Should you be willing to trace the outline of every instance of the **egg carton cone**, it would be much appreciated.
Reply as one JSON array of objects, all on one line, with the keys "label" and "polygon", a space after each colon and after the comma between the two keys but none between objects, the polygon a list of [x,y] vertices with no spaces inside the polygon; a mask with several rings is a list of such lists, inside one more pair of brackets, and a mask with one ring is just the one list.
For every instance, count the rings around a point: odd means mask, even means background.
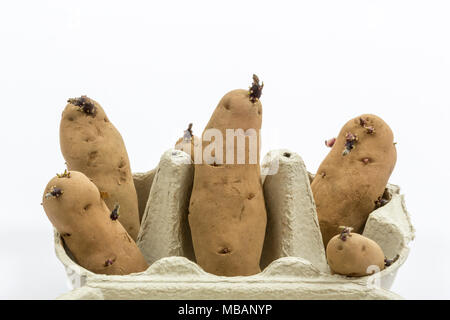
[{"label": "egg carton cone", "polygon": [[189,155],[180,150],[170,149],[163,154],[157,167],[149,172],[133,174],[142,214],[141,228],[137,243],[150,266],[146,271],[123,276],[95,274],[78,265],[58,232],[54,231],[55,254],[65,267],[69,285],[73,289],[57,298],[62,299],[213,299],[232,300],[291,299],[296,300],[309,299],[403,299],[398,295],[389,291],[399,269],[407,259],[409,252],[408,243],[414,239],[414,231],[399,186],[388,184],[383,197],[389,202],[369,215],[363,234],[379,244],[388,258],[398,257],[397,261],[380,272],[364,277],[349,277],[332,274],[327,264],[310,182],[313,177],[307,170],[300,155],[285,149],[270,151],[265,157],[261,166],[262,179],[268,217],[265,240],[261,260],[262,273],[251,276],[223,277],[207,273],[196,263],[187,215],[194,174],[194,166]]}]

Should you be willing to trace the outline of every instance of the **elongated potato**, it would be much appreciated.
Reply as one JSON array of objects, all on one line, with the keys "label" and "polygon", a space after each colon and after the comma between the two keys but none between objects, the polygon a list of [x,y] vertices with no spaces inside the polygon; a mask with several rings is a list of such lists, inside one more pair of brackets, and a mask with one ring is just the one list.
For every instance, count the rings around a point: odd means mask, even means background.
[{"label": "elongated potato", "polygon": [[351,233],[349,229],[344,229],[341,234],[333,237],[329,242],[326,250],[328,263],[332,272],[343,275],[358,277],[366,276],[382,270],[385,268],[385,256],[380,246],[374,241],[359,234]]},{"label": "elongated potato", "polygon": [[[223,136],[223,149],[217,148],[211,151],[211,159],[203,159],[203,162],[195,165],[194,183],[190,201],[189,214],[189,221],[197,263],[207,272],[218,275],[231,276],[243,276],[255,274],[260,272],[259,264],[264,240],[266,223],[267,218],[260,175],[259,158],[259,131],[261,127],[262,115],[262,107],[257,94],[262,87],[254,84],[253,91],[241,90],[235,90],[228,93],[221,99],[203,133],[203,149],[205,154],[208,146],[207,137],[209,129],[216,129]],[[247,134],[254,129],[254,148],[250,148],[250,136],[241,132],[240,138],[245,139],[245,148],[240,151],[245,159],[245,164],[237,164],[238,142],[227,149],[226,129],[243,129]],[[227,156],[234,156],[234,161],[225,163]],[[223,158],[218,154],[223,152]]]},{"label": "elongated potato", "polygon": [[121,275],[143,271],[147,269],[148,265],[136,244],[116,218],[121,214],[120,209],[109,210],[102,198],[98,188],[82,173],[75,171],[70,171],[64,175],[51,179],[45,189],[43,199],[43,207],[50,221],[62,236],[66,245],[70,250],[79,265],[95,273],[113,275]]},{"label": "elongated potato", "polygon": [[397,156],[391,129],[382,119],[374,115],[366,114],[348,121],[342,129],[330,152],[320,166],[311,185],[316,205],[319,222],[325,247],[330,239],[339,233],[339,227],[345,225],[353,228],[357,234],[362,232],[369,214],[373,212],[382,196],[395,165]]},{"label": "elongated potato", "polygon": [[66,161],[68,170],[80,171],[90,178],[104,195],[105,202],[109,209],[113,209],[116,203],[120,203],[121,211],[120,221],[132,238],[136,240],[140,225],[137,195],[130,167],[128,155],[121,135],[107,117],[101,106],[95,101],[83,95],[81,98],[70,99],[62,115],[60,126],[60,144],[62,153]]}]

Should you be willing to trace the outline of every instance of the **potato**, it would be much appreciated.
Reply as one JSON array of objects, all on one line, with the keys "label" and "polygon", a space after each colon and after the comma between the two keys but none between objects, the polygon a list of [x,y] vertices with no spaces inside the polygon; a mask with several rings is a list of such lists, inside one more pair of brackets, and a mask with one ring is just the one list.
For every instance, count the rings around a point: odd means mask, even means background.
[{"label": "potato", "polygon": [[[216,129],[221,132],[223,139],[223,150],[217,149],[210,153],[214,159],[203,159],[202,163],[196,163],[193,187],[190,202],[188,218],[192,234],[193,244],[197,263],[206,271],[213,274],[227,276],[246,276],[261,272],[259,265],[264,238],[267,218],[260,175],[259,157],[259,132],[262,120],[262,107],[259,99],[258,90],[262,89],[256,78],[252,91],[244,90],[235,90],[228,93],[221,99],[203,133],[203,154],[209,143],[205,137],[208,129]],[[255,129],[256,148],[250,149],[249,136],[242,137],[245,141],[245,149],[241,150],[245,158],[245,164],[237,164],[238,143],[234,143],[234,148],[227,149],[226,129],[240,129],[244,131],[251,129]],[[225,161],[228,154],[235,157],[234,161]],[[223,159],[217,154],[223,152]]]},{"label": "potato", "polygon": [[102,107],[95,101],[83,95],[81,98],[70,99],[62,115],[60,126],[60,144],[62,153],[66,161],[68,170],[80,171],[90,178],[103,194],[106,205],[111,211],[116,203],[120,203],[121,211],[120,222],[135,241],[136,241],[140,225],[137,196],[127,153],[122,137],[115,127],[108,119]]},{"label": "potato", "polygon": [[383,252],[379,245],[374,241],[359,234],[350,232],[350,229],[347,228],[342,231],[342,233],[333,237],[328,243],[326,251],[328,263],[332,272],[343,275],[359,277],[370,275],[385,268],[385,257]]},{"label": "potato", "polygon": [[377,206],[382,196],[395,165],[397,156],[391,129],[382,119],[374,115],[366,114],[348,121],[342,129],[330,152],[320,166],[311,186],[315,201],[324,244],[326,246],[331,238],[339,233],[339,226],[345,225],[353,228],[357,234],[362,232],[368,216]]},{"label": "potato", "polygon": [[148,265],[136,244],[126,231],[116,217],[121,214],[121,210],[116,208],[111,212],[105,204],[97,187],[82,173],[74,171],[69,172],[51,179],[45,189],[43,199],[43,207],[50,221],[61,235],[65,243],[79,265],[97,274],[120,275],[141,272],[147,269]]}]

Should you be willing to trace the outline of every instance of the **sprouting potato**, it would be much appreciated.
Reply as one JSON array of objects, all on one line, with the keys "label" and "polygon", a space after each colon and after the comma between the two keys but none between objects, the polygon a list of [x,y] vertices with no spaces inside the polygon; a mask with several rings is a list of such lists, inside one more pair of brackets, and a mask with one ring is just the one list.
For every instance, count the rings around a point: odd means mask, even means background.
[{"label": "sprouting potato", "polygon": [[62,153],[66,161],[68,170],[80,171],[90,178],[102,193],[105,202],[109,209],[113,209],[116,203],[120,204],[122,214],[119,219],[121,223],[135,241],[139,232],[140,224],[137,195],[134,184],[128,156],[123,140],[119,132],[109,120],[101,106],[95,101],[85,96],[79,98],[69,99],[66,107],[62,114],[60,126],[60,144]]},{"label": "sprouting potato", "polygon": [[76,171],[69,171],[50,180],[45,189],[42,203],[45,211],[50,221],[62,237],[66,245],[79,265],[97,274],[122,275],[145,271],[148,265],[136,244],[118,220],[121,214],[121,207],[117,204],[113,210],[109,210],[102,198],[99,189],[84,174]]},{"label": "sprouting potato", "polygon": [[[218,129],[223,136],[223,150],[214,149],[211,153],[212,159],[203,159],[203,163],[196,163],[193,187],[189,210],[189,221],[197,263],[206,271],[213,274],[227,276],[243,276],[252,275],[260,272],[259,264],[263,245],[267,218],[260,175],[259,157],[259,132],[262,120],[262,106],[259,100],[262,88],[256,76],[254,76],[254,82],[250,90],[235,90],[228,93],[221,99],[203,133],[202,137],[204,154],[208,143],[204,137],[208,129]],[[226,129],[232,129],[255,130],[257,145],[255,149],[250,150],[250,137],[245,136],[245,164],[237,164],[238,154],[236,142],[233,149],[227,149]],[[231,152],[234,160],[231,164],[225,160]],[[218,156],[222,152],[223,158]]]},{"label": "sprouting potato", "polygon": [[339,233],[339,226],[345,225],[353,228],[356,233],[361,233],[367,220],[369,214],[380,205],[387,184],[396,162],[397,155],[392,132],[388,125],[380,118],[374,115],[364,114],[351,120],[343,127],[336,140],[326,144],[332,147],[332,149],[320,166],[311,186],[317,209],[318,218],[325,247],[330,239]]},{"label": "sprouting potato", "polygon": [[331,270],[335,273],[348,276],[359,277],[366,276],[382,270],[385,268],[385,257],[383,251],[377,243],[370,239],[356,233],[351,233],[351,228],[344,228],[341,234],[337,235],[330,240],[326,248],[327,260]]}]

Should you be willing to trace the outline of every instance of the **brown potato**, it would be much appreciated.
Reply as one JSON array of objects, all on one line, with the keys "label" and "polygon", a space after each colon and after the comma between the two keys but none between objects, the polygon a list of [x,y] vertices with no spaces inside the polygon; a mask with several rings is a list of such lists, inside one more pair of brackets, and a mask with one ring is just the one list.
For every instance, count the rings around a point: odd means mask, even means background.
[{"label": "brown potato", "polygon": [[339,233],[339,226],[345,225],[353,228],[357,234],[362,232],[368,216],[376,207],[379,199],[383,194],[396,162],[397,155],[392,132],[388,125],[380,118],[374,115],[366,114],[351,120],[343,127],[329,154],[321,164],[311,185],[316,205],[319,222],[325,247],[332,237]]},{"label": "brown potato", "polygon": [[68,170],[80,171],[90,178],[103,194],[106,205],[111,211],[116,203],[120,203],[121,211],[120,222],[135,241],[139,232],[140,224],[137,195],[134,184],[128,156],[122,137],[115,127],[108,119],[102,107],[95,101],[82,95],[80,98],[70,99],[62,115],[60,126],[60,144],[62,153],[66,161]]},{"label": "brown potato", "polygon": [[61,235],[65,243],[79,265],[97,274],[120,275],[145,271],[149,267],[136,244],[117,219],[117,211],[111,212],[105,204],[97,187],[82,173],[70,170],[67,174],[51,179],[45,189],[43,199],[43,207],[50,221]]},{"label": "brown potato", "polygon": [[[221,99],[204,131],[202,140],[205,141],[205,131],[214,128],[221,132],[223,139],[223,149],[210,152],[213,157],[210,161],[203,159],[203,163],[195,165],[194,181],[189,210],[189,221],[197,263],[206,271],[217,275],[232,276],[245,276],[255,274],[260,272],[259,264],[263,245],[267,218],[260,175],[259,156],[259,137],[262,119],[262,107],[259,100],[246,90],[235,90],[228,93]],[[234,149],[227,150],[226,129],[254,129],[257,141],[257,147],[250,152],[249,142],[250,138],[245,135],[245,164],[236,164],[238,143],[234,143]],[[227,152],[235,157],[234,163],[226,162]],[[210,144],[206,140],[203,144],[203,150]],[[215,153],[223,152],[223,160]],[[255,161],[251,163],[252,157]]]},{"label": "brown potato", "polygon": [[341,234],[334,237],[328,243],[326,251],[328,264],[333,272],[338,274],[357,277],[367,276],[384,269],[385,265],[385,257],[383,252],[379,245],[374,241],[359,234],[347,232],[343,231]]}]

